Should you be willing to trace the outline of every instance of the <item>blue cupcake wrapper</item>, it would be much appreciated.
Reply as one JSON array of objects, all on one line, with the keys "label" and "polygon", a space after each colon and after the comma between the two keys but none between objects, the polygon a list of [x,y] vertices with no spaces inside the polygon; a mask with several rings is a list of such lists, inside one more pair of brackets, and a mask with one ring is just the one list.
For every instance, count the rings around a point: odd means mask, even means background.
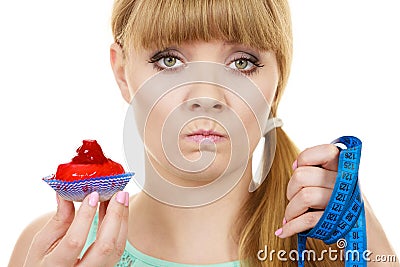
[{"label": "blue cupcake wrapper", "polygon": [[54,176],[49,176],[42,179],[59,194],[63,199],[71,201],[82,201],[86,196],[95,191],[99,193],[100,202],[108,200],[112,197],[115,193],[124,189],[126,185],[134,175],[133,172],[110,176],[106,176],[91,178],[80,180],[70,182],[53,179]]}]

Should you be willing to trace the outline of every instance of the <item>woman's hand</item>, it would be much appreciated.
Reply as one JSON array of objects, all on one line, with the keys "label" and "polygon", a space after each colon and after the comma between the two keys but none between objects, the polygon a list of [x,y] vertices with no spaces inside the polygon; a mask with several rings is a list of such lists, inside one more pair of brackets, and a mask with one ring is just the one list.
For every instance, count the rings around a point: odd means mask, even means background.
[{"label": "woman's hand", "polygon": [[310,229],[314,227],[321,217],[330,199],[335,183],[337,174],[339,150],[335,145],[330,144],[317,146],[307,149],[300,153],[293,165],[294,172],[288,184],[287,191],[287,197],[289,201],[283,220],[283,227],[277,230],[275,234],[282,238],[288,237],[293,235]]},{"label": "woman's hand", "polygon": [[24,266],[87,266],[114,266],[121,256],[125,247],[127,236],[127,229],[129,197],[128,193],[120,191],[113,196],[111,200],[105,203],[101,203],[99,215],[99,227],[96,240],[88,249],[81,259],[79,257],[84,246],[94,217],[96,213],[99,197],[97,192],[92,193],[84,199],[76,215],[73,203],[62,199],[57,195],[58,205],[57,213],[51,219],[34,238],[28,252]]}]

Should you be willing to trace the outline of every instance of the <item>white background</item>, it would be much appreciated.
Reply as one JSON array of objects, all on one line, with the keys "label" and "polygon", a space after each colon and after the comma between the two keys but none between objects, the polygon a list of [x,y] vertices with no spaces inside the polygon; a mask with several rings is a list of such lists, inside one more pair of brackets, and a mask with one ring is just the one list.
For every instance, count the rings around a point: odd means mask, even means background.
[{"label": "white background", "polygon": [[[60,1],[40,0],[34,1],[0,1],[0,123],[1,127],[0,136],[1,191],[0,266],[6,266],[14,244],[20,233],[29,222],[41,214],[54,210],[56,206],[55,194],[40,178],[54,172],[59,163],[69,161],[82,139],[97,139],[108,157],[124,163],[122,148],[122,129],[126,106],[120,96],[109,66],[109,45],[112,41],[109,24],[112,1],[80,0]],[[400,98],[399,66],[400,58],[398,33],[400,3],[395,0],[320,1],[316,0],[300,1],[291,0],[295,43],[295,52],[290,82],[281,104],[279,116],[284,120],[284,128],[301,149],[323,143],[327,143],[342,135],[354,135],[363,140],[363,152],[360,176],[362,188],[397,252],[400,253],[399,200],[399,132]],[[127,188],[132,194],[138,190],[132,181]]]}]

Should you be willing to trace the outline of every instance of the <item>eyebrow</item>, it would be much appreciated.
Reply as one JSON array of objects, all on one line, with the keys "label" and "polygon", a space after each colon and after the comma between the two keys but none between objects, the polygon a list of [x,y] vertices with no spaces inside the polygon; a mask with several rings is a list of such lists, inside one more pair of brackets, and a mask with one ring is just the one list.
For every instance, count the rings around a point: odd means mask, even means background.
[{"label": "eyebrow", "polygon": [[[224,41],[223,44],[223,46],[237,46],[239,50],[235,52],[238,52],[245,53],[250,55],[256,59],[258,59],[259,60],[261,56],[261,50],[260,52],[257,48],[253,48],[247,45],[233,41]],[[244,50],[250,50],[251,52],[251,53],[247,51]]]}]

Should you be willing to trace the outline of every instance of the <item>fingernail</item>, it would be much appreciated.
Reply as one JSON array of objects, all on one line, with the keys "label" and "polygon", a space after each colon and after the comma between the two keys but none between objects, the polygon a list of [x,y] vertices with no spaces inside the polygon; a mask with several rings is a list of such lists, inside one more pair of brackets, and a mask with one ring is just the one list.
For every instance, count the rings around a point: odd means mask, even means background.
[{"label": "fingernail", "polygon": [[275,231],[275,235],[278,236],[280,236],[282,234],[283,230],[284,229],[280,228],[279,229]]},{"label": "fingernail", "polygon": [[119,191],[116,196],[116,201],[119,203],[124,205],[125,203],[126,193],[127,192]]},{"label": "fingernail", "polygon": [[93,207],[96,207],[98,203],[99,199],[99,195],[98,192],[93,192],[89,195],[89,199],[88,204]]},{"label": "fingernail", "polygon": [[287,222],[285,218],[283,220],[283,224],[284,226]]},{"label": "fingernail", "polygon": [[294,170],[298,167],[298,163],[297,160],[295,160],[292,165],[292,170]]},{"label": "fingernail", "polygon": [[129,206],[129,194],[127,191],[126,194],[124,205],[127,207]]}]

